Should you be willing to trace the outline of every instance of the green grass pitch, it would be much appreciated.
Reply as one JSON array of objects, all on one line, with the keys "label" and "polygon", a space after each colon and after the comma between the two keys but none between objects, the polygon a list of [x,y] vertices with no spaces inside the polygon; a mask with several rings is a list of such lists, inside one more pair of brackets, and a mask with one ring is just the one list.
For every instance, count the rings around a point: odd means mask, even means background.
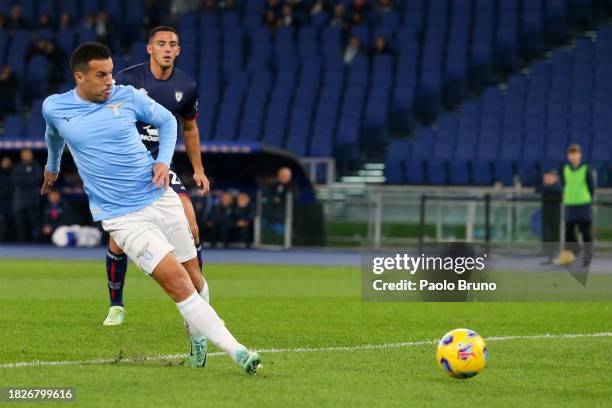
[{"label": "green grass pitch", "polygon": [[[481,406],[610,406],[612,402],[612,337],[541,337],[548,333],[556,335],[612,332],[612,303],[363,303],[360,298],[359,269],[353,268],[293,266],[209,265],[204,268],[211,290],[211,303],[238,339],[254,349],[274,349],[261,353],[265,369],[254,378],[243,374],[226,355],[211,355],[205,369],[190,369],[182,358],[165,356],[187,353],[187,341],[176,306],[153,281],[130,264],[124,296],[128,313],[125,326],[102,327],[108,306],[103,262],[0,260],[0,387],[76,387],[76,401],[65,406],[107,407],[196,406],[328,406],[332,407]],[[456,327],[470,327],[485,337],[527,336],[521,339],[491,339],[488,343],[490,358],[488,367],[477,377],[464,381],[448,378],[435,363],[435,339]],[[71,365],[10,367],[6,364],[36,361],[67,362]],[[388,345],[370,349],[358,347],[367,344]],[[90,361],[109,359],[116,363]]]}]

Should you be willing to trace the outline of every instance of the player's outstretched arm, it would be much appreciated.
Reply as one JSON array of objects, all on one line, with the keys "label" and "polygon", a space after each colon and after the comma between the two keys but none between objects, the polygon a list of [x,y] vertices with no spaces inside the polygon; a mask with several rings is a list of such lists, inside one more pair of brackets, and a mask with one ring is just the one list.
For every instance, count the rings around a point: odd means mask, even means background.
[{"label": "player's outstretched arm", "polygon": [[183,135],[187,154],[192,165],[194,172],[193,178],[195,183],[200,189],[201,196],[205,194],[210,190],[210,183],[204,172],[201,156],[200,138],[198,126],[195,118],[191,119],[183,119]]},{"label": "player's outstretched arm", "polygon": [[53,120],[52,115],[49,114],[50,105],[49,98],[43,103],[43,116],[46,122],[45,140],[47,145],[47,161],[44,172],[44,179],[40,194],[46,194],[56,181],[59,173],[62,153],[63,153],[65,142],[53,124]]}]

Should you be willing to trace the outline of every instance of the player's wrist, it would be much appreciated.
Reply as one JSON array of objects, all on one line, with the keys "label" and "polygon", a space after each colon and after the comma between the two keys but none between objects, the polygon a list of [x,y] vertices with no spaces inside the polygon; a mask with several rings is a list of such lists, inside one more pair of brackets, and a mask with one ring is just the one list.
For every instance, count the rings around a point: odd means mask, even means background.
[{"label": "player's wrist", "polygon": [[154,165],[162,164],[169,168],[170,166],[170,164],[168,162],[160,160],[156,161],[155,161]]}]

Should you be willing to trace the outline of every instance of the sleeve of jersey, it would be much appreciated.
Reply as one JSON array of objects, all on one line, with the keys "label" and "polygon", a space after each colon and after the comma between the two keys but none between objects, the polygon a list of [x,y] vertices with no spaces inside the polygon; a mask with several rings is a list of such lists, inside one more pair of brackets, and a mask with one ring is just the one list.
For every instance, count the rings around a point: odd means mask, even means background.
[{"label": "sleeve of jersey", "polygon": [[59,133],[53,125],[52,118],[49,114],[50,106],[51,103],[48,99],[44,102],[42,111],[46,124],[45,139],[47,146],[48,154],[46,167],[51,173],[59,173],[62,154],[64,149],[65,141],[59,134]]},{"label": "sleeve of jersey", "polygon": [[142,122],[150,124],[156,127],[159,133],[159,144],[160,142],[158,157],[156,162],[161,162],[170,165],[176,144],[177,136],[177,123],[175,117],[164,107],[149,97],[134,89],[133,91],[134,95],[135,106],[137,114],[137,119]]},{"label": "sleeve of jersey", "polygon": [[198,118],[199,114],[198,108],[199,102],[199,92],[196,86],[194,89],[193,95],[189,104],[186,104],[181,114],[182,117],[187,120],[193,120]]}]

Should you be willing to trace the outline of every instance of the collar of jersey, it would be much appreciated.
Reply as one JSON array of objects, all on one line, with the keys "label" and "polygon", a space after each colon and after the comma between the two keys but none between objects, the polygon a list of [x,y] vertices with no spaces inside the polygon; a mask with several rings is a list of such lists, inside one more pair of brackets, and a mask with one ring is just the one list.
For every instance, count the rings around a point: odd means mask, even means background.
[{"label": "collar of jersey", "polygon": [[170,76],[166,79],[157,79],[153,74],[151,70],[150,63],[149,61],[147,64],[147,72],[149,77],[156,81],[160,82],[164,82],[169,80],[174,76],[176,67],[173,63],[173,65],[172,70]]}]

